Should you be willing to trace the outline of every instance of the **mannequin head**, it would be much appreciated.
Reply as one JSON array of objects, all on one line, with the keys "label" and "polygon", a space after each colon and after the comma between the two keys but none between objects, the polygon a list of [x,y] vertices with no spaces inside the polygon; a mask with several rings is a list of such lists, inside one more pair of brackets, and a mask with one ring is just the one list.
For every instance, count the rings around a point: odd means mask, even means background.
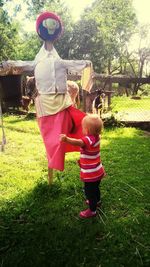
[{"label": "mannequin head", "polygon": [[36,30],[40,38],[44,41],[48,41],[53,42],[59,38],[62,32],[62,23],[59,17],[59,16],[52,12],[47,12],[47,11],[42,13],[37,17],[36,24]]}]

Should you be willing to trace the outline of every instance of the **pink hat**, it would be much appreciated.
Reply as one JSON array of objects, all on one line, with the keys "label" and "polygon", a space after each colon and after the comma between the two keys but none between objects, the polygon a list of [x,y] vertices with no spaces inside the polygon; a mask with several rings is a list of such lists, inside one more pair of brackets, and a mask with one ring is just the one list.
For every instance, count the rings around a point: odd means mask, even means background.
[{"label": "pink hat", "polygon": [[62,28],[62,23],[58,15],[54,14],[56,13],[46,11],[46,12],[41,13],[37,18],[36,23],[36,30],[41,39],[49,41],[54,41],[59,38],[62,32],[63,26]]}]

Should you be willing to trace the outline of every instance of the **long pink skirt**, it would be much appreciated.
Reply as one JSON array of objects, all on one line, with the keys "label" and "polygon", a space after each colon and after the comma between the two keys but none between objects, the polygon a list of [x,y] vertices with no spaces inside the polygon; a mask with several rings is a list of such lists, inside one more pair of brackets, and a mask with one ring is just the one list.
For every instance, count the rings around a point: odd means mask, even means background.
[{"label": "long pink skirt", "polygon": [[69,136],[75,138],[79,138],[83,135],[82,134],[81,122],[85,114],[79,110],[71,106],[70,107],[56,114],[52,115],[45,116],[38,118],[38,122],[43,141],[45,145],[48,162],[48,168],[56,169],[62,171],[64,170],[65,153],[68,152],[79,151],[79,147],[60,142],[59,137],[61,133]]}]

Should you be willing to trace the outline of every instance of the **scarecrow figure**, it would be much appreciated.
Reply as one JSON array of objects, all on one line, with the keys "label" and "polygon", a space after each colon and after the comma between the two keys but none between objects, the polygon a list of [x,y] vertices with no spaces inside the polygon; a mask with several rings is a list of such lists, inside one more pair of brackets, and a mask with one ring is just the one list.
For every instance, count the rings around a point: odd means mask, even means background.
[{"label": "scarecrow figure", "polygon": [[91,62],[86,60],[63,60],[58,54],[53,45],[53,44],[60,36],[62,32],[62,23],[59,17],[54,12],[43,12],[38,17],[36,21],[36,30],[39,36],[43,41],[43,45],[33,61],[15,61],[9,60],[3,64],[4,68],[14,68],[23,71],[34,71],[36,91],[35,98],[35,104],[37,119],[41,134],[45,145],[48,162],[48,181],[50,185],[53,180],[53,169],[64,171],[65,152],[78,151],[79,148],[60,142],[59,135],[62,134],[70,135],[72,137],[80,138],[82,133],[81,126],[81,122],[85,114],[72,106],[72,101],[67,91],[67,73],[73,71],[80,72],[87,67],[91,67]]}]

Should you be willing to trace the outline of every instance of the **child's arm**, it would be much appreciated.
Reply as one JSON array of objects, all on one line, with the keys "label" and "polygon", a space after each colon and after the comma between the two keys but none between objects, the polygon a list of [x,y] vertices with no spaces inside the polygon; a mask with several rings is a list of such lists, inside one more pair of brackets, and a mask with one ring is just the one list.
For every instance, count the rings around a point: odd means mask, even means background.
[{"label": "child's arm", "polygon": [[60,134],[60,141],[63,142],[69,143],[69,144],[82,147],[84,146],[84,142],[80,139],[77,139],[68,137],[64,134]]}]

